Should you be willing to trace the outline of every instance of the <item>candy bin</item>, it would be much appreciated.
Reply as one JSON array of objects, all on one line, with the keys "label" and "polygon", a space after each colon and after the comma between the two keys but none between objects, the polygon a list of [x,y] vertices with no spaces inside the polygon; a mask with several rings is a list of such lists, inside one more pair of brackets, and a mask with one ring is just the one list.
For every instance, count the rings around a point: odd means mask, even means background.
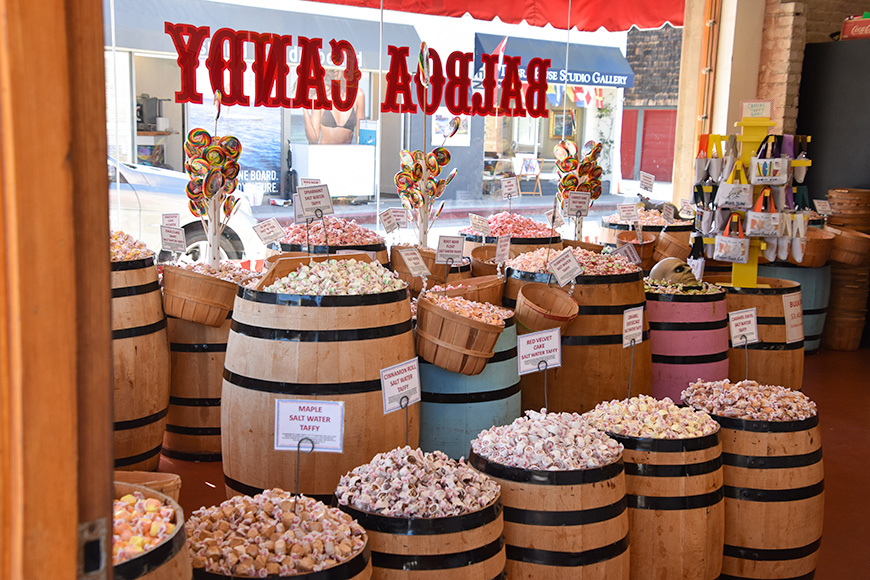
[{"label": "candy bin", "polygon": [[501,212],[487,217],[491,235],[485,237],[475,231],[470,227],[463,228],[460,232],[465,238],[463,250],[463,255],[470,255],[473,250],[482,245],[496,245],[500,236],[507,235],[511,237],[511,254],[519,254],[535,250],[545,246],[555,250],[561,250],[563,246],[563,241],[560,235],[548,225],[515,213]]},{"label": "candy bin", "polygon": [[313,220],[310,224],[298,223],[285,228],[285,237],[279,241],[283,252],[303,252],[317,255],[342,253],[351,250],[363,251],[386,267],[390,268],[390,257],[383,237],[371,230],[359,225],[353,220],[330,216],[326,216],[321,220]]}]

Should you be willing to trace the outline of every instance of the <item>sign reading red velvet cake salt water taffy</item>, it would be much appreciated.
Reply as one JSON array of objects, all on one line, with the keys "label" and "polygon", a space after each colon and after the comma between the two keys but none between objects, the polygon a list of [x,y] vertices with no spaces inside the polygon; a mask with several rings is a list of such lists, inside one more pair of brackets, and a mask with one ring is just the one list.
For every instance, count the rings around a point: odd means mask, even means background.
[{"label": "sign reading red velvet cake salt water taffy", "polygon": [[257,224],[252,228],[256,234],[265,245],[270,244],[284,237],[285,236],[285,232],[276,218],[271,218]]},{"label": "sign reading red velvet cake salt water taffy", "polygon": [[553,209],[545,212],[545,216],[549,225],[554,229],[556,229],[564,225],[564,219],[561,214],[557,209]]},{"label": "sign reading red velvet cake salt water taffy", "polygon": [[512,177],[502,178],[500,181],[503,200],[510,200],[519,197],[520,193],[518,182],[518,177]]},{"label": "sign reading red velvet cake salt water taffy", "polygon": [[633,223],[639,221],[639,218],[636,204],[632,203],[617,204],[619,220],[624,222]]},{"label": "sign reading red velvet cake salt water taffy", "polygon": [[463,254],[464,236],[440,236],[436,253],[435,263],[440,264],[446,264],[451,261],[453,265],[458,266],[462,264]]},{"label": "sign reading red velvet cake salt water taffy", "polygon": [[384,228],[386,233],[389,234],[398,229],[399,227],[392,209],[388,208],[378,214],[381,222]]},{"label": "sign reading red velvet cake salt water taffy", "polygon": [[469,214],[469,218],[472,230],[477,232],[481,234],[486,237],[491,236],[491,231],[487,219],[481,216],[474,214]]},{"label": "sign reading red velvet cake salt water taffy", "polygon": [[828,200],[814,199],[813,202],[815,206],[817,212],[823,215],[830,215],[832,209]]},{"label": "sign reading red velvet cake salt water taffy", "polygon": [[495,259],[494,257],[496,263],[501,263],[510,258],[511,235],[502,235],[504,236],[499,236],[496,248]]},{"label": "sign reading red velvet cake salt water taffy", "polygon": [[556,279],[560,286],[564,286],[572,282],[578,276],[582,273],[582,268],[579,263],[571,248],[566,248],[548,263],[548,267]]},{"label": "sign reading red velvet cake salt water taffy", "polygon": [[644,306],[627,309],[623,311],[623,325],[622,336],[623,348],[627,348],[638,344],[642,341],[643,331],[643,314]]},{"label": "sign reading red velvet cake salt water taffy", "polygon": [[654,188],[655,178],[653,174],[648,173],[641,171],[640,174],[640,182],[639,186],[641,190],[646,191],[652,193]]},{"label": "sign reading red velvet cake salt water taffy", "polygon": [[802,295],[800,291],[795,293],[787,294],[782,296],[785,317],[786,343],[792,343],[804,340],[803,314],[802,303]]},{"label": "sign reading red velvet cake salt water taffy", "polygon": [[[561,366],[561,347],[560,328],[551,329],[527,334],[519,335],[517,344],[518,362],[518,371],[520,375],[528,374],[542,370],[555,368]],[[546,366],[540,364],[544,362]]]},{"label": "sign reading red velvet cake salt water taffy", "polygon": [[[402,363],[380,370],[383,399],[384,414],[392,413],[410,405],[421,401],[421,392],[419,374],[418,358],[416,357]],[[403,401],[403,397],[408,397],[406,405]]]},{"label": "sign reading red velvet cake salt water taffy", "polygon": [[162,215],[162,219],[161,223],[163,226],[174,227],[181,227],[180,218],[180,214],[176,213],[167,213]]},{"label": "sign reading red velvet cake salt water taffy", "polygon": [[184,228],[160,225],[161,237],[161,249],[167,251],[175,253],[185,253],[187,248]]},{"label": "sign reading red velvet cake salt water taffy", "polygon": [[757,309],[753,308],[735,311],[728,313],[731,342],[732,348],[740,348],[746,345],[759,342],[757,323]]},{"label": "sign reading red velvet cake salt water taffy", "polygon": [[416,248],[408,248],[404,249],[400,249],[399,251],[411,276],[418,277],[428,277],[431,273],[426,265],[419,252]]},{"label": "sign reading red velvet cake salt water taffy", "polygon": [[631,263],[636,264],[641,264],[642,262],[635,248],[633,243],[628,243],[624,245],[619,247],[612,251],[612,254],[617,255],[621,255],[625,258]]},{"label": "sign reading red velvet cake salt water taffy", "polygon": [[344,401],[300,400],[278,399],[275,408],[275,437],[274,446],[275,450],[297,451],[298,443],[304,438],[310,439],[314,444],[314,452],[343,453],[344,411]]},{"label": "sign reading red velvet cake salt water taffy", "polygon": [[334,209],[331,197],[329,193],[328,186],[324,184],[297,188],[299,199],[304,217],[309,219],[316,218],[320,218],[324,216],[334,214]]}]

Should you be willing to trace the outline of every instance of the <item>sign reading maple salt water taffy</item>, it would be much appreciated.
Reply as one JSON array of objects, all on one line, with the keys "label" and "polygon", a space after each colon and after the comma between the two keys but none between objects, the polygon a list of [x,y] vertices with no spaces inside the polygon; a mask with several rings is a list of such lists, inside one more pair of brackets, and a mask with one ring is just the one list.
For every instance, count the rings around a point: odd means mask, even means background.
[{"label": "sign reading maple salt water taffy", "polygon": [[[298,400],[277,399],[275,407],[275,433],[274,450],[296,451],[302,439],[306,438],[313,442],[313,452],[343,453],[344,401]],[[307,442],[302,442],[304,452],[308,451]]]}]

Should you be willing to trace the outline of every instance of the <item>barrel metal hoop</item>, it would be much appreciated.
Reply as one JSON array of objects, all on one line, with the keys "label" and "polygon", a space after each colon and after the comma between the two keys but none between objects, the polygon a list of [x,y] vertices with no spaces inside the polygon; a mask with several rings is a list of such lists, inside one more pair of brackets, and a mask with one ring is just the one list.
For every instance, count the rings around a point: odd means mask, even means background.
[{"label": "barrel metal hoop", "polygon": [[170,405],[193,407],[219,407],[221,404],[221,398],[187,398],[170,396]]},{"label": "barrel metal hoop", "polygon": [[203,436],[219,436],[221,433],[221,427],[190,427],[166,424],[165,428],[166,432],[182,435]]},{"label": "barrel metal hoop", "polygon": [[626,496],[629,508],[668,511],[687,510],[705,508],[715,505],[723,500],[724,496],[724,491],[721,487],[714,492],[689,496],[650,496],[628,495]]},{"label": "barrel metal hoop", "polygon": [[199,353],[226,352],[227,348],[227,343],[203,343],[199,344],[181,343],[170,343],[170,352]]},{"label": "barrel metal hoop", "polygon": [[133,580],[145,576],[164,565],[177,555],[182,550],[186,550],[186,534],[184,526],[176,525],[176,532],[170,540],[151,549],[147,553],[147,557],[134,558],[113,566],[113,575],[116,580]]},{"label": "barrel metal hoop", "polygon": [[[755,578],[751,578],[740,576],[729,575],[723,573],[715,580],[756,580]],[[815,570],[808,573],[797,577],[783,578],[778,580],[814,580],[815,576]]]},{"label": "barrel metal hoop", "polygon": [[822,494],[824,491],[824,479],[813,485],[800,488],[782,489],[777,489],[773,490],[725,486],[725,495],[729,498],[743,501],[766,502],[787,502],[798,501],[812,498]]},{"label": "barrel metal hoop", "polygon": [[452,393],[432,392],[422,391],[421,396],[422,401],[427,403],[450,404],[462,404],[490,402],[504,400],[521,392],[521,385],[518,381],[516,384],[506,388],[494,390],[459,393]]},{"label": "barrel metal hoop", "polygon": [[625,310],[642,307],[645,307],[645,302],[639,302],[641,303],[629,304],[605,305],[578,305],[578,315],[623,315]]},{"label": "barrel metal hoop", "polygon": [[722,428],[734,430],[762,433],[776,433],[804,431],[819,426],[819,416],[816,415],[803,420],[777,422],[769,421],[747,420],[725,417],[711,414],[710,416],[719,423]]},{"label": "barrel metal hoop", "polygon": [[666,294],[651,292],[646,292],[646,301],[680,303],[707,303],[725,301],[726,297],[724,292],[709,294],[688,295],[680,294]]},{"label": "barrel metal hoop", "polygon": [[706,436],[682,439],[658,439],[626,436],[609,432],[607,434],[621,443],[626,449],[640,451],[663,452],[678,453],[690,451],[699,451],[716,447],[719,441],[718,431]]},{"label": "barrel metal hoop", "polygon": [[344,395],[373,392],[381,390],[381,383],[379,379],[364,381],[337,383],[291,383],[246,377],[232,372],[225,368],[223,374],[223,379],[232,384],[241,388],[269,393],[310,396],[323,395]]},{"label": "barrel metal hoop", "polygon": [[282,251],[290,251],[307,252],[313,254],[334,254],[338,251],[352,250],[369,251],[377,252],[388,250],[384,242],[373,244],[364,244],[348,245],[344,246],[340,245],[314,245],[281,243],[281,247]]},{"label": "barrel metal hoop", "polygon": [[757,317],[757,324],[762,325],[785,325],[786,321],[785,322],[785,317]]},{"label": "barrel metal hoop", "polygon": [[783,469],[809,466],[819,463],[823,459],[822,447],[810,453],[798,455],[778,456],[751,456],[727,453],[722,454],[723,463],[729,466],[753,469]]},{"label": "barrel metal hoop", "polygon": [[593,524],[613,519],[624,513],[627,508],[627,503],[624,497],[612,504],[590,509],[571,511],[550,511],[530,510],[505,506],[504,511],[504,521],[513,523],[536,526],[576,526]]},{"label": "barrel metal hoop", "polygon": [[[242,494],[252,496],[263,492],[264,488],[257,487],[249,485],[229,477],[225,472],[224,475],[224,482],[227,487]],[[333,495],[329,494],[316,494],[304,493],[306,497],[312,498],[329,506]]]},{"label": "barrel metal hoop", "polygon": [[622,473],[624,469],[622,459],[613,463],[600,468],[581,470],[557,471],[531,470],[512,467],[489,461],[471,450],[467,462],[479,471],[496,478],[514,482],[542,485],[576,485],[599,482],[611,479]]},{"label": "barrel metal hoop", "polygon": [[163,455],[170,458],[194,462],[215,462],[222,461],[222,453],[200,452],[184,452],[163,447],[162,452]]},{"label": "barrel metal hoop", "polygon": [[408,287],[402,288],[398,290],[376,294],[360,295],[306,295],[286,294],[261,291],[239,286],[237,295],[240,299],[253,302],[275,305],[297,307],[355,307],[396,303],[408,299]]},{"label": "barrel metal hoop", "polygon": [[625,472],[627,476],[658,477],[684,477],[697,476],[716,472],[722,467],[723,463],[721,455],[708,461],[690,464],[649,464],[625,462]]},{"label": "barrel metal hoop", "polygon": [[160,291],[159,281],[155,280],[145,284],[134,286],[120,287],[111,289],[111,298],[120,298],[141,295]]},{"label": "barrel metal hoop", "polygon": [[407,571],[434,571],[460,568],[482,563],[498,555],[505,547],[504,538],[500,535],[496,540],[483,546],[449,554],[418,555],[396,554],[372,551],[372,567],[387,569]]},{"label": "barrel metal hoop", "polygon": [[162,447],[162,443],[154,448],[145,452],[133,456],[118,458],[114,458],[114,467],[117,468],[130,466],[152,458],[160,454]]},{"label": "barrel metal hoop", "polygon": [[154,256],[149,256],[149,257],[136,260],[110,262],[110,271],[125,271],[148,268],[154,265]]},{"label": "barrel metal hoop", "polygon": [[662,331],[702,331],[723,329],[728,328],[728,320],[724,318],[719,320],[700,322],[658,322],[650,321],[649,326],[651,330]]},{"label": "barrel metal hoop", "polygon": [[724,361],[728,360],[728,351],[705,355],[697,355],[675,356],[652,354],[652,363],[679,365],[689,365],[706,364]]},{"label": "barrel metal hoop", "polygon": [[828,310],[828,307],[822,307],[824,308],[810,309],[804,309],[802,314],[806,317],[807,316],[819,315],[826,314]]},{"label": "barrel metal hoop", "polygon": [[136,327],[112,330],[112,339],[117,340],[142,336],[154,333],[166,328],[167,324],[167,319],[164,317],[158,321],[147,325]]},{"label": "barrel metal hoop", "polygon": [[578,567],[587,566],[612,559],[622,554],[628,550],[629,542],[629,537],[627,533],[621,540],[602,547],[581,552],[561,552],[537,549],[508,545],[506,550],[508,559],[523,562],[547,566],[562,567]]},{"label": "barrel metal hoop", "polygon": [[[593,336],[583,335],[579,336],[563,335],[561,338],[561,344],[564,346],[596,346],[619,345],[623,345],[623,337],[620,333],[619,335],[597,335]],[[648,341],[650,336],[650,331],[643,331],[641,342]]]},{"label": "barrel metal hoop", "polygon": [[780,351],[798,350],[804,348],[804,340],[800,340],[792,343],[768,342],[762,342],[752,343],[747,345],[739,344],[735,347],[729,339],[729,348],[736,349],[742,349],[747,348],[751,350]]},{"label": "barrel metal hoop", "polygon": [[131,420],[114,422],[113,427],[114,431],[119,431],[137,428],[152,424],[162,419],[167,415],[169,408],[167,407],[156,413],[143,417]]},{"label": "barrel metal hoop", "polygon": [[394,535],[423,536],[429,535],[434,536],[452,533],[458,533],[482,527],[496,521],[502,513],[502,501],[498,499],[480,510],[462,515],[436,518],[405,518],[385,516],[378,514],[363,512],[346,505],[341,505],[336,500],[337,507],[357,520],[366,530]]},{"label": "barrel metal hoop", "polygon": [[736,546],[725,544],[723,556],[756,561],[780,561],[801,559],[816,553],[819,549],[821,542],[820,538],[808,545],[800,547],[781,549],[761,549]]},{"label": "barrel metal hoop", "polygon": [[272,328],[249,325],[235,319],[232,323],[231,330],[239,335],[266,340],[293,342],[336,342],[368,340],[386,338],[401,335],[412,331],[412,325],[410,320],[396,324],[370,328],[338,330],[305,330]]}]

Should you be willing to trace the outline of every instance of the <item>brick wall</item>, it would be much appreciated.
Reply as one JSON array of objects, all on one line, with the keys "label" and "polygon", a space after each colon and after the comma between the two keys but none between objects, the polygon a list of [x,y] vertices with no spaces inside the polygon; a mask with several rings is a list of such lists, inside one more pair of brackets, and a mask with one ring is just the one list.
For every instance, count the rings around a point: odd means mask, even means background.
[{"label": "brick wall", "polygon": [[842,27],[842,22],[848,15],[861,14],[865,11],[870,11],[870,3],[866,0],[805,0],[805,4],[807,20],[806,25],[806,42],[812,43],[828,42],[832,40],[829,35],[833,32],[839,32]]},{"label": "brick wall", "polygon": [[634,87],[625,90],[625,107],[649,107],[656,106],[677,107],[678,98],[682,29],[666,25],[660,29],[650,30],[632,29],[628,32],[626,54],[626,58],[634,72]]}]

